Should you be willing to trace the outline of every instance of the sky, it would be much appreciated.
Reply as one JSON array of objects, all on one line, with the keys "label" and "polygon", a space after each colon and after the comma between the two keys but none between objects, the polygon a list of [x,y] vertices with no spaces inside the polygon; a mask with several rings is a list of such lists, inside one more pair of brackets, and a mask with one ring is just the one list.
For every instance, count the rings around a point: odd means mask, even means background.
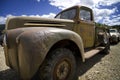
[{"label": "sky", "polygon": [[0,24],[5,24],[7,18],[13,16],[27,16],[31,17],[32,16],[37,17],[54,18],[55,15],[61,11],[69,7],[76,5],[81,5],[86,6],[92,9],[93,9],[95,22],[97,22],[111,26],[114,25],[120,25],[120,0],[0,0]]}]

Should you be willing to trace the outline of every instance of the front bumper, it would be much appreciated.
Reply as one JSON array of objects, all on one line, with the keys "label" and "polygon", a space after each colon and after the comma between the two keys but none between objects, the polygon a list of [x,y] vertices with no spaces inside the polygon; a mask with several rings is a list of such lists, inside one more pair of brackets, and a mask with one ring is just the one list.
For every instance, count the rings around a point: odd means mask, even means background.
[{"label": "front bumper", "polygon": [[117,42],[118,40],[119,39],[115,36],[111,36],[110,38],[110,42]]}]

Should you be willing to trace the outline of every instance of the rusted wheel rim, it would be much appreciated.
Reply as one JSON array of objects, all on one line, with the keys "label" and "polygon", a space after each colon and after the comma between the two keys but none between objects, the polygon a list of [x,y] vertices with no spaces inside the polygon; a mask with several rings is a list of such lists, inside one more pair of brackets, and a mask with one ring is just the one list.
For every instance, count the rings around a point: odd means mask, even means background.
[{"label": "rusted wheel rim", "polygon": [[71,70],[71,66],[68,60],[63,60],[57,64],[54,71],[54,80],[66,80],[69,75]]}]

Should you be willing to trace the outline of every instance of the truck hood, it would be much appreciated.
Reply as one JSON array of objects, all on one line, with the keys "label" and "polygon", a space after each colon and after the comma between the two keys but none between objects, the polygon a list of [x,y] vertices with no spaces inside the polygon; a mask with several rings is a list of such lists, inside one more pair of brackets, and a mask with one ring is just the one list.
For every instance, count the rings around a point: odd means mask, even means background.
[{"label": "truck hood", "polygon": [[112,35],[118,36],[117,33],[110,33],[110,36],[114,36]]},{"label": "truck hood", "polygon": [[74,21],[73,20],[61,19],[52,19],[48,18],[34,17],[11,17],[7,19],[6,24],[6,29],[13,29],[23,27],[34,27],[32,26],[37,27],[62,27],[67,26],[64,24],[69,23],[74,23]]}]

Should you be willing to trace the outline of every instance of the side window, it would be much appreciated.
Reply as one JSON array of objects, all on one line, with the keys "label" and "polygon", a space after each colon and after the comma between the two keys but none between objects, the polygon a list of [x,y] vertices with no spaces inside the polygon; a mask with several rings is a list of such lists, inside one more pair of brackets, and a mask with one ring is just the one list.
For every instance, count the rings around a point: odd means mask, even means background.
[{"label": "side window", "polygon": [[68,10],[64,12],[63,12],[57,16],[56,17],[56,18],[63,19],[73,19],[75,17],[76,13],[76,9],[70,9],[72,10]]},{"label": "side window", "polygon": [[92,19],[91,20],[91,15],[90,11],[84,10],[81,9],[80,12],[80,19],[86,21],[91,21]]}]

